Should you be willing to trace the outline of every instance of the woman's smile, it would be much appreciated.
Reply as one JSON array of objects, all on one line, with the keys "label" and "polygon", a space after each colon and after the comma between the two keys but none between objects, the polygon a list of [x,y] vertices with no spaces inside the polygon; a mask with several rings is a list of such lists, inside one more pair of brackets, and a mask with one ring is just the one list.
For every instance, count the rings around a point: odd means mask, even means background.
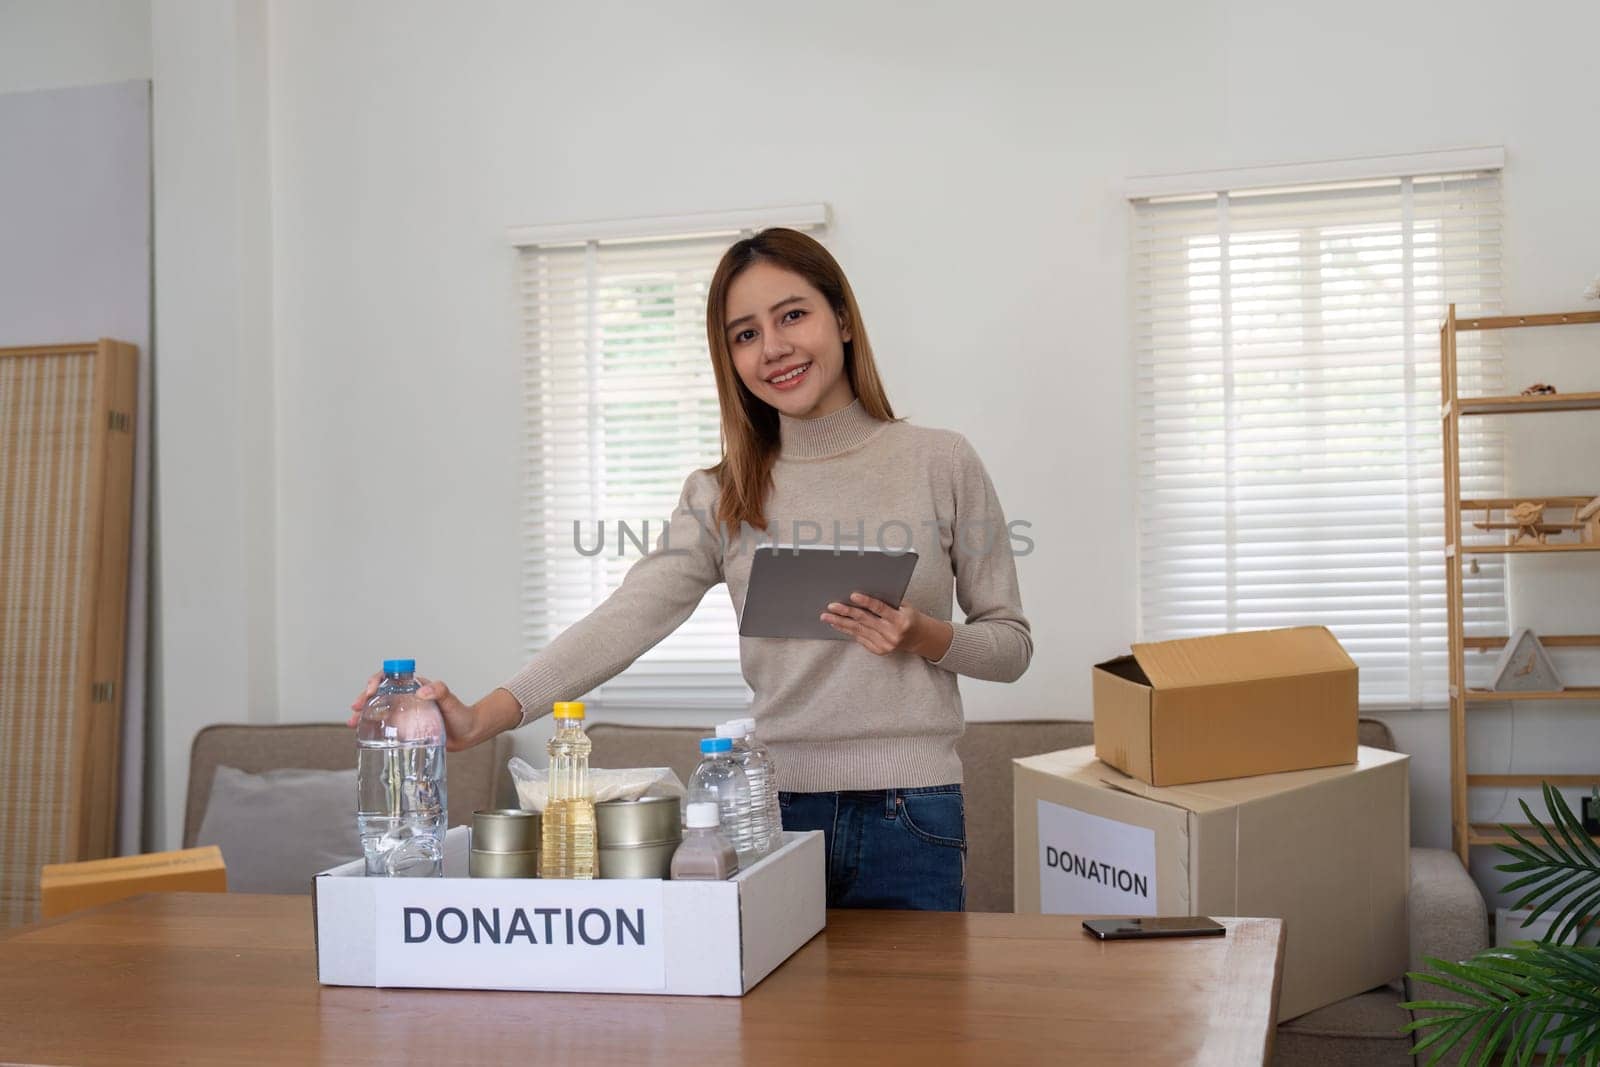
[{"label": "woman's smile", "polygon": [[767,384],[773,388],[781,391],[785,391],[798,387],[812,365],[810,360],[802,363],[768,377]]}]

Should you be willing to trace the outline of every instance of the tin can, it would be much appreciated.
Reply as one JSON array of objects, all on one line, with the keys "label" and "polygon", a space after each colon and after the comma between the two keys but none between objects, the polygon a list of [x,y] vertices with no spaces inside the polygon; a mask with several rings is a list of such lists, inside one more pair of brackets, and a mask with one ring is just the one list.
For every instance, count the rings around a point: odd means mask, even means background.
[{"label": "tin can", "polygon": [[681,840],[680,799],[676,797],[648,797],[632,801],[614,801],[596,805],[597,855],[597,873],[600,878],[667,878],[670,874],[671,858]]},{"label": "tin can", "polygon": [[534,878],[538,876],[538,853],[531,851],[507,852],[495,852],[472,849],[469,853],[469,875],[474,878]]},{"label": "tin can", "polygon": [[496,809],[473,812],[471,846],[473,850],[488,852],[537,852],[540,846],[541,818],[540,813],[518,809]]}]

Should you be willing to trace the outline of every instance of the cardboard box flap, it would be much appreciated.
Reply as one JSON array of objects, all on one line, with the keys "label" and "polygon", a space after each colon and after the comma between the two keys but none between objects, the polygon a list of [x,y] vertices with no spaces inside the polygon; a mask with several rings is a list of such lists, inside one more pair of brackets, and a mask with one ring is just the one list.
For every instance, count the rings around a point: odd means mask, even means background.
[{"label": "cardboard box flap", "polygon": [[1233,802],[1222,800],[1191,791],[1183,787],[1159,787],[1150,785],[1136,778],[1121,773],[1109,766],[1103,766],[1105,773],[1098,781],[1105,786],[1149,801],[1166,805],[1182,810],[1202,814],[1233,806]]},{"label": "cardboard box flap", "polygon": [[[1208,781],[1167,788],[1166,792],[1184,795],[1183,803],[1188,804],[1191,799],[1218,806],[1236,806],[1264,797],[1315,786],[1325,781],[1393,763],[1409,761],[1407,754],[1362,746],[1357,749],[1356,763],[1253,776],[1239,779]],[[1205,809],[1190,807],[1197,811]]]},{"label": "cardboard box flap", "polygon": [[1144,686],[1150,686],[1151,681],[1132,654],[1119,656],[1096,665],[1096,669],[1106,672],[1116,677]]},{"label": "cardboard box flap", "polygon": [[1153,687],[1159,690],[1237,683],[1296,675],[1314,675],[1334,671],[1355,670],[1355,664],[1326,627],[1314,626],[1273,630],[1251,631],[1133,645],[1133,656]]},{"label": "cardboard box flap", "polygon": [[1101,762],[1096,756],[1093,746],[1083,746],[1078,748],[1066,749],[1031,756],[1014,758],[1013,764],[1036,770],[1050,776],[1090,784],[1098,784],[1102,775],[1121,775],[1115,769]]},{"label": "cardboard box flap", "polygon": [[1184,787],[1155,787],[1125,774],[1097,758],[1092,745],[1016,759],[1015,764],[1058,778],[1092,787],[1120,791],[1155,803],[1185,811],[1207,812],[1230,805],[1234,802],[1190,794]]},{"label": "cardboard box flap", "polygon": [[1145,799],[1175,806],[1200,814],[1240,806],[1255,800],[1315,786],[1330,779],[1409,759],[1404,753],[1359,746],[1355,766],[1349,764],[1253,776],[1237,779],[1208,781],[1168,787],[1153,786],[1103,765],[1105,784]]}]

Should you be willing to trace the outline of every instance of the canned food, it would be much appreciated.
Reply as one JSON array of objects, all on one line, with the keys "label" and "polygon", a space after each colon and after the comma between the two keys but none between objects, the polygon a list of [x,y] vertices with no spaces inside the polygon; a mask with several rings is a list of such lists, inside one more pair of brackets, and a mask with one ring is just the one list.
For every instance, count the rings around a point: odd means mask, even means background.
[{"label": "canned food", "polygon": [[609,847],[627,847],[668,843],[677,844],[682,835],[679,798],[674,796],[647,797],[629,801],[611,801],[595,806],[597,842],[602,850]]},{"label": "canned food", "polygon": [[478,851],[507,853],[520,852],[537,852],[540,846],[541,818],[539,813],[517,809],[494,809],[474,812],[472,819],[471,848]]},{"label": "canned food", "polygon": [[672,857],[679,846],[679,840],[641,845],[610,847],[601,847],[598,851],[598,876],[603,879],[640,878],[655,878],[666,879],[670,877]]},{"label": "canned food", "polygon": [[534,878],[538,876],[538,853],[531,851],[505,852],[495,852],[472,849],[469,853],[469,875],[474,878]]}]

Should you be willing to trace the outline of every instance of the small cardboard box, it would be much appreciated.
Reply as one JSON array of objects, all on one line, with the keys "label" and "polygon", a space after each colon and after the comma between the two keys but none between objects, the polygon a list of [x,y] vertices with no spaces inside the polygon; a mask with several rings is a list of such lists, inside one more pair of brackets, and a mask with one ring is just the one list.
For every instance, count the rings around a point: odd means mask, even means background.
[{"label": "small cardboard box", "polygon": [[1279,1019],[1290,1018],[1387,983],[1403,974],[1408,962],[1409,804],[1406,755],[1363,747],[1351,765],[1168,788],[1152,787],[1110,768],[1085,747],[1015,760],[1015,906],[1018,913],[1044,914],[1273,917],[1285,920],[1286,940]]},{"label": "small cardboard box", "polygon": [[742,996],[825,926],[824,836],[819,832],[785,833],[785,844],[728,881],[476,879],[467,877],[469,829],[457,826],[446,833],[445,878],[366,878],[362,859],[330,869],[314,878],[313,893],[319,980],[332,985]]},{"label": "small cardboard box", "polygon": [[227,886],[223,856],[215,845],[200,848],[69,863],[43,865],[41,869],[41,917],[50,918],[147,892],[225,892]]},{"label": "small cardboard box", "polygon": [[1350,763],[1355,759],[1358,730],[1358,667],[1325,627],[1303,627],[1238,633],[1134,645],[1132,654],[1097,665],[1093,672],[1094,734],[1098,759],[1150,784],[1166,786]]}]

